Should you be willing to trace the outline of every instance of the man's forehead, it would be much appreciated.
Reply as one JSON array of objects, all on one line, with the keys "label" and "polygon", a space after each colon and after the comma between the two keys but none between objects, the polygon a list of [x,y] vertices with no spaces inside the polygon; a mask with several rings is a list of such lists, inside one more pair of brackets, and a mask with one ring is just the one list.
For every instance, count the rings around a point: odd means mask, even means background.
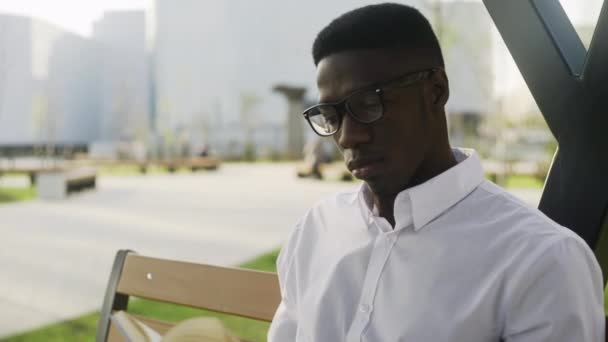
[{"label": "man's forehead", "polygon": [[398,59],[387,52],[376,50],[357,50],[353,51],[347,51],[333,54],[322,59],[318,65],[317,70],[317,83],[321,84],[334,81],[337,78],[360,77],[372,77],[379,74],[388,73],[397,66]]},{"label": "man's forehead", "polygon": [[403,50],[370,49],[368,50],[353,50],[333,54],[322,59],[317,66],[317,84],[321,98],[326,99],[344,96],[350,92],[366,86],[385,81],[403,73],[420,69],[419,55]]}]

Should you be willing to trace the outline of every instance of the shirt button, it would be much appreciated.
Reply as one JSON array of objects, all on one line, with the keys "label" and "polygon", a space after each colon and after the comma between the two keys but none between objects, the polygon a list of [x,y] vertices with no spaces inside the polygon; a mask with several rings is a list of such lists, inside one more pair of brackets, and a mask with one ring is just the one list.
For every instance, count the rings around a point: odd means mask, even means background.
[{"label": "shirt button", "polygon": [[359,308],[362,313],[368,313],[370,310],[370,306],[367,304],[361,304]]}]

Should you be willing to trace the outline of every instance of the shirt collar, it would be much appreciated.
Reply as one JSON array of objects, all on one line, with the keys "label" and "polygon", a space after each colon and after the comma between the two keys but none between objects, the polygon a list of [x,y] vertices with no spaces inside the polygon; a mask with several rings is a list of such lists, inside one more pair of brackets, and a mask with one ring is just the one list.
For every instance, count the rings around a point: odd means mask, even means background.
[{"label": "shirt collar", "polygon": [[[394,210],[396,224],[395,229],[401,229],[413,223],[414,229],[418,231],[449,208],[463,199],[477,187],[484,180],[484,174],[479,157],[474,150],[456,148],[452,150],[458,164],[423,183],[400,192],[395,199]],[[369,221],[373,216],[373,200],[371,191],[366,184],[362,183],[359,193],[360,202],[365,218]]]}]

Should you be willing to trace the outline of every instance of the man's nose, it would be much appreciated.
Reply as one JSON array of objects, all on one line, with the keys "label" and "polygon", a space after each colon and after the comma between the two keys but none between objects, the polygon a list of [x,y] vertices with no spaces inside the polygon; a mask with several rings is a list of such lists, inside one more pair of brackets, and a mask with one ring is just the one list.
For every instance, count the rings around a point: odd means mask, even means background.
[{"label": "man's nose", "polygon": [[342,119],[343,120],[340,129],[336,134],[338,137],[337,141],[339,146],[343,149],[348,149],[356,147],[357,145],[369,142],[371,139],[371,129],[370,125],[357,122],[351,118],[349,114],[345,114]]}]

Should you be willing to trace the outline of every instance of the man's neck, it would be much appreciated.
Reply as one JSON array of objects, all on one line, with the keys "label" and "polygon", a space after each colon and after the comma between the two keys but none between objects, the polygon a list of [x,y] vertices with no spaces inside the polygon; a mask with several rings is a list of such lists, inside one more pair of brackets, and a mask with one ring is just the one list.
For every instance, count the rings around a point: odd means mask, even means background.
[{"label": "man's neck", "polygon": [[374,204],[378,210],[378,215],[386,219],[393,227],[395,226],[394,209],[394,202],[397,195],[385,196],[381,197],[374,195]]},{"label": "man's neck", "polygon": [[[438,158],[436,163],[426,163],[429,165],[423,165],[405,188],[400,191],[402,191],[423,183],[432,178],[446,171],[458,163],[456,160],[450,148],[449,154],[445,154],[442,158]],[[395,226],[394,207],[394,203],[398,193],[387,195],[380,195],[373,194],[373,198],[374,204],[378,210],[379,217],[384,217],[393,227]]]}]

